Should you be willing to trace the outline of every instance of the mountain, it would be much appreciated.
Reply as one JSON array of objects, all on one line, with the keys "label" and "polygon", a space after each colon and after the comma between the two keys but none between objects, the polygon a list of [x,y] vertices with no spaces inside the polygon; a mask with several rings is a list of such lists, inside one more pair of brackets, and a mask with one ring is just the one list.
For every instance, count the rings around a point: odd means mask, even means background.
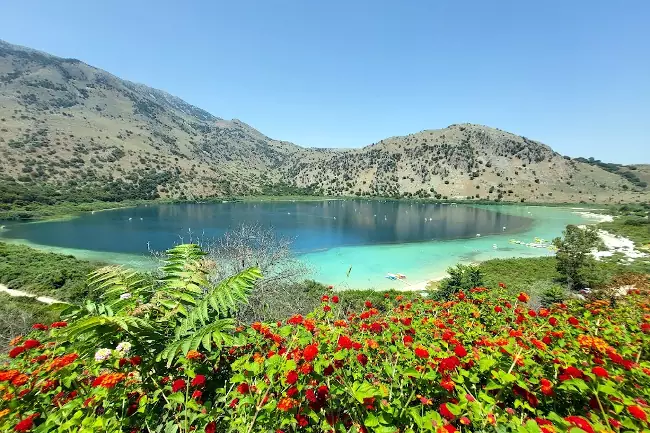
[{"label": "mountain", "polygon": [[563,157],[544,144],[496,129],[472,124],[453,125],[441,130],[428,130],[402,137],[392,137],[359,149],[326,149],[304,148],[268,137],[241,121],[222,119],[165,92],[127,81],[75,59],[66,59],[0,41],[0,174],[8,200],[20,201],[40,186],[47,186],[47,196],[64,196],[71,191],[93,198],[116,200],[125,198],[180,197],[194,198],[293,191],[331,195],[367,195],[499,199],[514,201],[630,201],[647,199],[647,184],[635,175],[631,167]]}]

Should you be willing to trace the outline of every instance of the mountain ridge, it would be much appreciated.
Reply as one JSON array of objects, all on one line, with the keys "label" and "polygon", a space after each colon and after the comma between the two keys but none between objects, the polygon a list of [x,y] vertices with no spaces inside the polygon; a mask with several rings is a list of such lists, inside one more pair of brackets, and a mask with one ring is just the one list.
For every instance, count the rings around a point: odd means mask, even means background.
[{"label": "mountain ridge", "polygon": [[166,92],[128,81],[76,59],[67,59],[0,41],[0,147],[2,179],[17,187],[44,184],[60,189],[85,187],[114,199],[128,190],[137,190],[131,198],[175,197],[184,198],[271,193],[293,187],[298,192],[338,196],[444,197],[520,201],[566,201],[611,202],[646,199],[647,189],[629,166],[595,164],[564,157],[543,143],[483,125],[455,124],[446,128],[387,138],[360,148],[310,148],[271,138],[242,121],[223,119]]}]

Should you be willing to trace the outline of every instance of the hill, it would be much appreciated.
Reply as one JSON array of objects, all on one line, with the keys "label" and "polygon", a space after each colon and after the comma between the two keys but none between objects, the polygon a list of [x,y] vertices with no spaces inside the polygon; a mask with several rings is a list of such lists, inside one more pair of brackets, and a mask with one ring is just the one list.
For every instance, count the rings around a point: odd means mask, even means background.
[{"label": "hill", "polygon": [[[144,199],[160,197],[197,198],[216,196],[293,192],[332,195],[501,199],[510,201],[577,202],[610,202],[647,200],[647,181],[629,175],[634,169],[582,159],[565,158],[542,143],[485,126],[466,124],[387,139],[359,149],[344,150],[304,148],[268,137],[241,121],[222,119],[165,92],[127,81],[75,59],[62,58],[0,41],[0,202],[8,203],[104,200]],[[638,171],[647,178],[645,168]]]}]

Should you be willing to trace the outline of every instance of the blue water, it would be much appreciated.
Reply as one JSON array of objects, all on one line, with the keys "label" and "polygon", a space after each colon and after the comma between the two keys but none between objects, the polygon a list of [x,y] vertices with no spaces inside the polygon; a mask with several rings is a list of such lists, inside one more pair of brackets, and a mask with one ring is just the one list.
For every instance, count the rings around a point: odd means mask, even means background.
[{"label": "blue water", "polygon": [[[331,200],[310,202],[250,202],[211,204],[180,204],[158,205],[89,213],[70,220],[11,225],[0,233],[0,237],[56,251],[72,253],[80,257],[137,265],[150,262],[148,250],[163,250],[179,242],[218,237],[228,230],[240,224],[256,224],[273,228],[279,235],[292,239],[295,252],[311,269],[311,276],[320,281],[342,287],[358,288],[363,287],[383,288],[394,287],[442,275],[447,267],[457,262],[467,262],[496,257],[535,256],[549,254],[547,250],[538,250],[511,244],[507,240],[514,238],[530,242],[534,236],[548,238],[559,235],[567,223],[584,223],[583,219],[568,209],[520,206],[476,206],[369,200]],[[395,282],[383,278],[388,272],[407,274],[407,280]]]}]

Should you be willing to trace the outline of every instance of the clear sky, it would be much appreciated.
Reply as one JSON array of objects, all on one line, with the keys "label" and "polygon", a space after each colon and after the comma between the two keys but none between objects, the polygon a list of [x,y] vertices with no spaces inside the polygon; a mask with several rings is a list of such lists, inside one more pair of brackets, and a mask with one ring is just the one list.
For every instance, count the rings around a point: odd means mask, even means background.
[{"label": "clear sky", "polygon": [[485,124],[545,142],[564,155],[594,157],[608,161],[626,163],[650,162],[650,0],[627,1],[427,0],[420,1],[288,0],[185,1],[1,0],[0,5],[0,38],[62,56],[77,58],[124,78],[167,91],[222,118],[240,118],[271,137],[306,146],[331,147],[357,147],[393,136],[465,122]]}]

